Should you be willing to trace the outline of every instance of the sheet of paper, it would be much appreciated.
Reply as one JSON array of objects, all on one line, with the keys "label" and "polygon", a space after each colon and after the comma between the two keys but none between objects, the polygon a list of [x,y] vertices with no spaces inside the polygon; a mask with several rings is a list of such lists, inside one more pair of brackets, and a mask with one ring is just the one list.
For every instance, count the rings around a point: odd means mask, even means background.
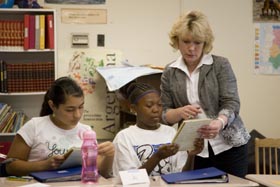
[{"label": "sheet of paper", "polygon": [[62,163],[58,169],[63,169],[67,168],[74,167],[82,165],[81,152],[81,150],[82,149],[74,147],[76,148],[72,148],[73,150],[66,160]]},{"label": "sheet of paper", "polygon": [[122,183],[122,185],[141,184],[149,184],[150,182],[149,177],[145,169],[133,169],[135,170],[120,171],[119,173]]},{"label": "sheet of paper", "polygon": [[175,136],[172,142],[177,144],[179,145],[179,149],[180,151],[193,150],[194,148],[194,143],[195,139],[199,137],[199,135],[197,132],[197,131],[202,125],[206,125],[210,123],[212,119],[195,119],[193,120],[187,120],[182,123]]},{"label": "sheet of paper", "polygon": [[150,68],[151,67],[133,66],[111,66],[109,67],[97,67],[96,69],[99,74],[103,77],[107,85],[109,91],[114,91],[120,88],[133,80],[137,78],[145,75],[149,75],[158,73],[162,73],[162,70]]}]

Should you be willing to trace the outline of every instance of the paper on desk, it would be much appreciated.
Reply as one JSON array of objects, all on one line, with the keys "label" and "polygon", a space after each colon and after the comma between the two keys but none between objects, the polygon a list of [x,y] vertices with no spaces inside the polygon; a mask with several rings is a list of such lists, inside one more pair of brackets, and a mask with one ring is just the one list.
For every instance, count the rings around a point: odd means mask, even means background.
[{"label": "paper on desk", "polygon": [[162,73],[162,70],[150,68],[151,67],[133,66],[112,66],[108,67],[97,67],[96,69],[99,74],[103,77],[107,85],[109,91],[114,91],[118,89],[137,78],[145,75],[149,75],[153,74]]},{"label": "paper on desk", "polygon": [[121,179],[122,185],[124,186],[133,185],[138,185],[149,186],[150,182],[149,176],[148,175],[146,169],[130,169],[132,170],[120,171],[119,170],[119,175]]}]

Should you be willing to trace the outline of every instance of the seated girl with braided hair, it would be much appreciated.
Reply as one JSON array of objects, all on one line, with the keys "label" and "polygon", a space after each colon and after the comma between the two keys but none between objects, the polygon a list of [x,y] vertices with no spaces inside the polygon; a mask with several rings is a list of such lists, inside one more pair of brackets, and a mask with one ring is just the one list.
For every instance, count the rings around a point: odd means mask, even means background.
[{"label": "seated girl with braided hair", "polygon": [[121,91],[125,98],[127,98],[130,103],[130,107],[136,114],[136,124],[120,131],[116,136],[113,141],[115,148],[115,155],[113,165],[113,170],[114,176],[118,176],[119,171],[134,169],[139,169],[143,168],[147,170],[148,175],[158,175],[188,170],[192,169],[193,158],[196,154],[200,153],[203,148],[203,140],[198,138],[195,142],[195,150],[178,151],[179,147],[171,142],[176,133],[176,129],[174,128],[160,123],[162,110],[162,106],[160,98],[160,94],[155,88],[148,84],[133,82],[132,83],[124,87]]}]

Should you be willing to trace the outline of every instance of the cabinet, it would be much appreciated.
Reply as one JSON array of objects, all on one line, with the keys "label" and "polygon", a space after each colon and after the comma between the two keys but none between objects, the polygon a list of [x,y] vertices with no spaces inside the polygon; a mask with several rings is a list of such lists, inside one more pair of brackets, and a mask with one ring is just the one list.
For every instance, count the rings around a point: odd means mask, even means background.
[{"label": "cabinet", "polygon": [[[0,61],[5,62],[5,66],[1,66],[1,79],[0,102],[9,104],[16,111],[22,111],[30,118],[35,116],[39,116],[41,106],[46,90],[57,77],[56,69],[57,65],[56,30],[56,11],[53,9],[22,9],[12,8],[10,9],[0,9]],[[0,133],[0,144],[4,139],[4,135]],[[35,18],[33,19],[29,18],[29,16]]]}]

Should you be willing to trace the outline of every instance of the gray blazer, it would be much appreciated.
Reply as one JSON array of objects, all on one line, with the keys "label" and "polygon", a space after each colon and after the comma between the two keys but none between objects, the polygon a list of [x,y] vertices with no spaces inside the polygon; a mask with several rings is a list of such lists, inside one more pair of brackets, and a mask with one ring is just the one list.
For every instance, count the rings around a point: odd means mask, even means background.
[{"label": "gray blazer", "polygon": [[[240,105],[236,78],[229,62],[226,58],[213,55],[213,63],[210,65],[203,65],[200,70],[198,88],[198,93],[202,108],[209,118],[216,118],[220,113],[225,115],[229,118],[226,128],[220,132],[226,143],[236,147],[246,144],[250,138],[250,136],[243,123],[239,115]],[[168,109],[181,107],[189,104],[188,97],[186,91],[186,74],[181,70],[167,65],[161,77],[161,97],[163,105],[163,117]]]}]

